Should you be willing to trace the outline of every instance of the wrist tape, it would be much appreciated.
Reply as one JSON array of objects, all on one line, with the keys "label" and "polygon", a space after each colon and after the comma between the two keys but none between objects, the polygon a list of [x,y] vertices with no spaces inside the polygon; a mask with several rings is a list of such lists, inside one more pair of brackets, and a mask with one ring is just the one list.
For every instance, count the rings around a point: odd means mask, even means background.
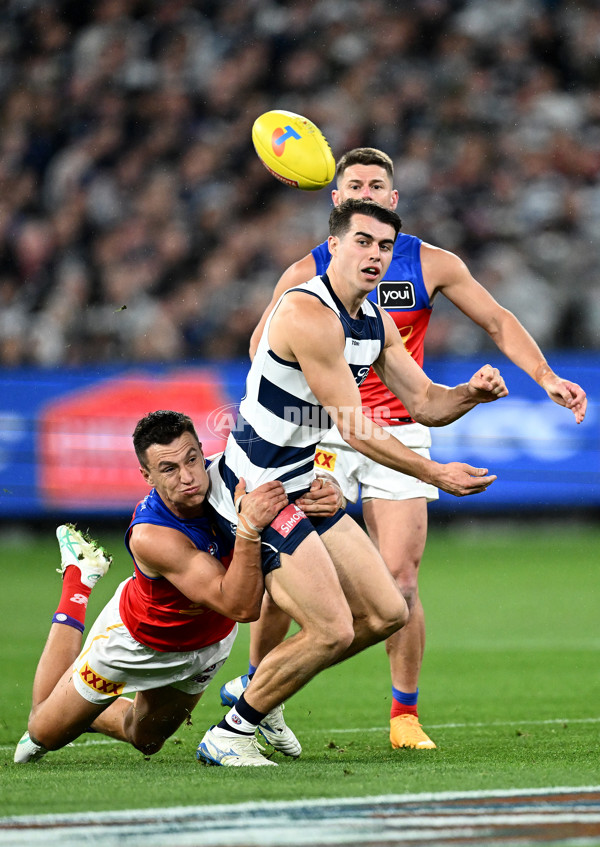
[{"label": "wrist tape", "polygon": [[241,502],[244,495],[240,495],[235,502],[235,508],[238,515],[238,520],[236,534],[237,535],[247,540],[254,541],[260,541],[260,534],[261,530],[256,526],[245,516],[241,512]]}]

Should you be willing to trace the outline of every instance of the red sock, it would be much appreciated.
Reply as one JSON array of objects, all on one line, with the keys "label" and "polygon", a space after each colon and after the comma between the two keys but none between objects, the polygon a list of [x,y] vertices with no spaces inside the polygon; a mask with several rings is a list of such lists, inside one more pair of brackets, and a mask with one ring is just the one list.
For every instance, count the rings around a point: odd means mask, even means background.
[{"label": "red sock", "polygon": [[65,568],[61,597],[58,607],[51,622],[72,626],[82,632],[85,627],[85,617],[89,598],[92,589],[81,583],[79,570],[76,566],[72,565]]},{"label": "red sock", "polygon": [[416,706],[408,706],[393,700],[390,715],[390,719],[402,714],[411,714],[418,717],[418,712]]},{"label": "red sock", "polygon": [[418,691],[407,693],[392,687],[392,701],[390,717],[392,719],[400,715],[407,714],[418,716],[417,704],[418,696]]}]

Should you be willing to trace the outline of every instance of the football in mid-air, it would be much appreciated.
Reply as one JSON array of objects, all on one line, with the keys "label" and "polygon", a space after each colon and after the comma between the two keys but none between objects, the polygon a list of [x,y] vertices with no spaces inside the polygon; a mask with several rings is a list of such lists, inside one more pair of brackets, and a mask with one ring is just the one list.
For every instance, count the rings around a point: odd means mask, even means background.
[{"label": "football in mid-air", "polygon": [[324,136],[317,126],[305,117],[292,112],[280,110],[273,110],[263,114],[255,120],[252,130],[252,140],[257,154],[269,172],[280,181],[290,186],[304,190],[318,190],[329,184],[335,175],[335,161],[328,143]]}]

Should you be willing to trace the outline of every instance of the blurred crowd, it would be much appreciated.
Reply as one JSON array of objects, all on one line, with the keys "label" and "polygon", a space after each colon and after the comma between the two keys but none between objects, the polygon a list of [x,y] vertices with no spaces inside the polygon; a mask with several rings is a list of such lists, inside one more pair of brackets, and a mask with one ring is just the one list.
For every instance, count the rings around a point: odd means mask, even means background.
[{"label": "blurred crowd", "polygon": [[[529,328],[543,348],[600,349],[600,4],[595,0],[169,0],[3,0],[0,9],[0,366],[75,364],[245,358],[250,335],[282,270],[326,236],[330,191],[300,192],[279,184],[262,166],[251,147],[251,123],[263,112],[278,107],[306,115],[324,130],[336,157],[354,146],[379,146],[394,158],[403,230],[459,254],[482,283]],[[434,310],[427,353],[469,354],[488,346],[487,336],[441,302]]]}]

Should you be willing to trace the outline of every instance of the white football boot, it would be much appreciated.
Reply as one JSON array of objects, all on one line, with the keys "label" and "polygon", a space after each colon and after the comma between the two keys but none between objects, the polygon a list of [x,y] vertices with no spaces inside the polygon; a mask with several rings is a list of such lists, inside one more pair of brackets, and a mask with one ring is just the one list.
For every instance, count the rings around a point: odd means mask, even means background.
[{"label": "white football boot", "polygon": [[197,749],[196,756],[199,761],[211,765],[239,767],[246,766],[278,766],[274,763],[262,755],[264,749],[258,742],[254,735],[241,735],[213,726],[205,734]]},{"label": "white football boot", "polygon": [[14,755],[14,762],[18,764],[38,761],[49,752],[47,749],[31,740],[27,730],[18,743]]},{"label": "white football boot", "polygon": [[68,566],[73,565],[79,569],[82,583],[91,588],[106,574],[112,562],[112,557],[94,540],[77,529],[73,525],[67,524],[58,527],[56,533],[61,555],[61,567],[56,571],[63,574]]},{"label": "white football boot", "polygon": [[[294,733],[287,725],[283,716],[284,704],[276,707],[268,713],[258,727],[259,731],[265,740],[278,751],[294,758],[298,758],[302,751],[301,745]],[[248,675],[244,674],[224,684],[220,689],[221,705],[234,706],[247,687],[249,682]]]}]

